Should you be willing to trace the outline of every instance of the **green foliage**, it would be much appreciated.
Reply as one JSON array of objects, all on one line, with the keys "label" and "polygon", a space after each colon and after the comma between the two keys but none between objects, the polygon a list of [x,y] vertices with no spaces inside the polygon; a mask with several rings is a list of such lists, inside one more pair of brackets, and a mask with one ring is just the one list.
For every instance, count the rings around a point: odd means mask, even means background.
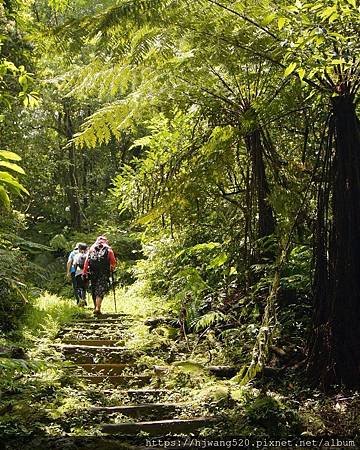
[{"label": "green foliage", "polygon": [[2,345],[13,347],[21,345],[26,348],[26,359],[0,358],[0,364],[2,375],[0,383],[1,394],[1,407],[0,432],[3,438],[26,436],[34,434],[38,436],[57,433],[62,429],[60,417],[65,417],[69,421],[70,412],[78,412],[87,404],[84,399],[78,399],[74,383],[60,358],[62,357],[49,347],[58,333],[60,328],[76,316],[80,317],[85,313],[67,300],[45,293],[34,301],[28,309],[22,326],[15,335],[9,335],[14,341],[2,339]]},{"label": "green foliage", "polygon": [[225,317],[224,313],[213,311],[207,313],[201,317],[199,319],[196,323],[195,328],[196,331],[202,330],[212,326],[216,323],[218,323],[222,321]]},{"label": "green foliage", "polygon": [[311,270],[310,266],[311,262],[311,251],[310,247],[301,245],[302,246],[295,246],[290,253],[288,262],[282,274],[281,281],[281,286],[285,289],[296,291],[300,295],[309,294],[311,289]]},{"label": "green foliage", "polygon": [[[316,170],[328,95],[356,94],[359,73],[357,60],[358,8],[354,0],[317,0],[313,3],[207,1],[130,0],[114,2],[45,0],[33,5],[32,11],[20,4],[0,43],[5,52],[0,61],[0,102],[6,113],[0,115],[0,146],[17,152],[0,151],[0,202],[10,214],[10,195],[27,192],[17,178],[21,175],[31,190],[26,206],[22,196],[13,200],[17,208],[26,213],[29,228],[1,248],[1,282],[4,323],[11,323],[25,311],[26,274],[17,267],[26,267],[23,251],[44,268],[35,284],[54,293],[71,293],[64,279],[66,255],[77,241],[92,243],[98,234],[106,234],[119,259],[117,280],[130,289],[117,288],[120,308],[142,316],[160,311],[180,318],[189,348],[200,348],[217,359],[251,365],[246,381],[252,379],[268,362],[270,343],[288,338],[303,346],[310,310],[312,233],[316,201],[315,182],[324,178]],[[139,325],[133,346],[164,348],[178,332],[165,327],[152,334]],[[251,420],[262,422],[262,410],[271,409],[275,421],[281,420],[282,406],[268,398],[247,411]],[[261,209],[271,210],[277,226],[270,236],[259,236]],[[37,312],[33,325],[44,320],[51,331],[57,329],[61,313],[51,306],[51,313]],[[274,259],[289,235],[292,241],[288,260],[279,268]],[[45,81],[36,87],[41,91],[41,104],[34,87],[34,77]],[[65,321],[72,311],[61,303]],[[27,41],[34,56],[28,59]]]},{"label": "green foliage", "polygon": [[261,431],[268,435],[280,436],[290,432],[295,432],[300,430],[300,424],[295,412],[291,409],[283,405],[279,399],[265,395],[259,395],[256,399],[245,407],[246,420],[247,420],[249,428],[252,427],[254,433]]},{"label": "green foliage", "polygon": [[68,299],[61,298],[55,295],[45,292],[34,301],[32,307],[28,312],[25,319],[22,330],[25,337],[30,340],[35,340],[40,336],[46,337],[48,339],[55,337],[62,326],[70,321],[75,316],[86,316],[86,313],[81,310],[72,302]]},{"label": "green foliage", "polygon": [[[0,234],[0,326],[2,330],[8,331],[17,327],[27,310],[29,301],[31,297],[30,287],[27,283],[34,268],[25,255],[14,243]],[[15,219],[9,222],[15,224]]]},{"label": "green foliage", "polygon": [[29,194],[23,185],[19,182],[15,176],[8,172],[9,168],[13,172],[23,174],[25,173],[23,169],[19,166],[11,161],[18,161],[22,158],[15,153],[8,151],[2,150],[0,153],[0,168],[3,167],[7,169],[7,171],[0,171],[0,207],[10,208],[10,199],[8,195],[9,191],[19,195],[23,193]]}]

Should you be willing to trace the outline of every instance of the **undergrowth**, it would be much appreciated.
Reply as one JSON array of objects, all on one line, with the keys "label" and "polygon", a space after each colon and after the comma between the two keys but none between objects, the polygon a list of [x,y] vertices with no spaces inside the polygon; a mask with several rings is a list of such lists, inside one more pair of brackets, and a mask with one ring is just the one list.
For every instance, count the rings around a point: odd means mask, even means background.
[{"label": "undergrowth", "polygon": [[[359,400],[355,393],[327,397],[306,387],[304,381],[295,375],[291,367],[285,370],[280,378],[261,378],[241,387],[233,379],[217,379],[207,371],[209,365],[234,363],[222,351],[224,343],[219,333],[203,320],[205,327],[197,332],[191,330],[184,334],[174,320],[169,325],[167,303],[159,296],[149,296],[143,283],[136,283],[129,288],[117,288],[116,293],[117,312],[131,315],[134,320],[127,331],[126,348],[139,354],[135,367],[145,373],[155,373],[150,387],[164,387],[171,390],[165,401],[184,403],[178,417],[216,416],[219,420],[212,433],[246,436],[316,436],[321,433],[353,435],[360,425],[356,412]],[[82,310],[75,306],[73,301],[45,293],[34,302],[33,310],[27,315],[22,328],[17,337],[28,352],[20,359],[1,358],[0,363],[3,375],[0,386],[0,434],[5,437],[18,435],[27,436],[95,436],[99,433],[97,424],[88,413],[89,406],[105,404],[111,406],[129,401],[118,390],[104,398],[101,391],[104,387],[87,386],[73,376],[59,354],[50,346],[61,327],[75,317],[90,315],[88,309]],[[116,310],[111,292],[104,300],[103,311],[108,314]],[[119,414],[112,416],[113,423],[131,420]],[[145,321],[160,316],[165,320],[153,326]],[[9,346],[15,347],[14,339],[6,341]],[[201,434],[205,435],[211,431],[205,429]]]},{"label": "undergrowth", "polygon": [[34,301],[24,317],[21,328],[2,336],[0,343],[5,357],[0,358],[0,366],[2,374],[0,381],[0,435],[4,437],[20,435],[45,434],[56,432],[57,426],[54,420],[67,410],[73,409],[83,403],[70,396],[64,388],[75,388],[75,381],[70,376],[66,365],[61,359],[61,355],[50,346],[61,327],[75,317],[88,314],[80,309],[71,301],[48,293],[44,293]]}]

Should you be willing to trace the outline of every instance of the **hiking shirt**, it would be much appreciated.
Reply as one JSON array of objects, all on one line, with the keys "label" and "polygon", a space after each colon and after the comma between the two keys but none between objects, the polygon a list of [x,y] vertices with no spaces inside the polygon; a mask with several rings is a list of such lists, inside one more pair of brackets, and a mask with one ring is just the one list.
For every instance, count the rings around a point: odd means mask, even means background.
[{"label": "hiking shirt", "polygon": [[74,266],[74,262],[75,258],[78,253],[78,250],[74,249],[74,250],[70,252],[68,259],[68,262],[71,262],[70,273],[75,273],[76,271],[76,267]]},{"label": "hiking shirt", "polygon": [[[104,245],[102,246],[107,247],[108,251],[108,259],[110,267],[110,271],[112,272],[115,270],[116,264],[116,259],[113,251],[110,246]],[[87,275],[89,270],[89,255],[93,249],[95,247],[93,246],[87,255],[85,262],[83,271],[83,275]]]}]

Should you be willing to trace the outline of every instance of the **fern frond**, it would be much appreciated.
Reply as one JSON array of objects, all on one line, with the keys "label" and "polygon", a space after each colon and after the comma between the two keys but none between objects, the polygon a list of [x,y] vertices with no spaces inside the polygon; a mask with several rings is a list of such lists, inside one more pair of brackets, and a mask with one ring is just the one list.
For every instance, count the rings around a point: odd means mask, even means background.
[{"label": "fern frond", "polygon": [[195,330],[198,331],[207,328],[215,323],[216,323],[220,322],[224,320],[226,316],[223,313],[215,311],[210,311],[210,312],[201,317],[196,323],[195,326]]},{"label": "fern frond", "polygon": [[141,26],[150,22],[155,23],[160,21],[163,17],[163,13],[172,2],[169,0],[123,0],[120,4],[110,8],[103,13],[95,17],[95,21],[96,25],[93,31],[94,36],[96,33],[107,34],[119,25],[130,21],[136,25]]},{"label": "fern frond", "polygon": [[151,23],[155,25],[163,20],[165,12],[172,2],[171,0],[122,0],[119,4],[110,7],[99,13],[78,18],[71,19],[62,25],[56,28],[53,32],[57,39],[69,38],[75,40],[91,39],[97,37],[99,40],[106,39],[116,31],[120,29],[125,30],[130,24],[132,29]]},{"label": "fern frond", "polygon": [[133,117],[141,114],[141,99],[139,99],[137,94],[132,94],[123,100],[116,101],[102,108],[87,119],[83,126],[83,131],[82,131],[74,136],[74,142],[76,146],[81,148],[85,147],[89,148],[93,148],[98,144],[105,144],[109,142],[112,136],[119,140],[121,130],[129,128],[133,125]]}]

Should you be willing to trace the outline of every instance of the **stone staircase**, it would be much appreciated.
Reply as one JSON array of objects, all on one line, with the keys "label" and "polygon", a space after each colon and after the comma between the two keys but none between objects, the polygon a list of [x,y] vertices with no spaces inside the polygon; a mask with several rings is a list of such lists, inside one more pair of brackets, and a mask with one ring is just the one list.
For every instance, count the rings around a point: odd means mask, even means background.
[{"label": "stone staircase", "polygon": [[60,331],[58,342],[53,346],[63,353],[65,360],[69,362],[68,367],[86,386],[93,385],[102,395],[97,398],[97,404],[88,409],[87,414],[99,423],[101,432],[105,435],[116,435],[130,437],[135,437],[140,433],[145,433],[150,436],[162,436],[195,433],[204,428],[210,428],[215,422],[214,417],[204,417],[183,414],[186,409],[186,399],[181,398],[174,390],[168,390],[163,384],[164,377],[159,377],[157,371],[151,368],[143,368],[135,363],[142,354],[126,347],[126,341],[131,336],[129,330],[132,320],[130,316],[123,314],[105,314],[97,318],[93,318],[74,321]]}]

